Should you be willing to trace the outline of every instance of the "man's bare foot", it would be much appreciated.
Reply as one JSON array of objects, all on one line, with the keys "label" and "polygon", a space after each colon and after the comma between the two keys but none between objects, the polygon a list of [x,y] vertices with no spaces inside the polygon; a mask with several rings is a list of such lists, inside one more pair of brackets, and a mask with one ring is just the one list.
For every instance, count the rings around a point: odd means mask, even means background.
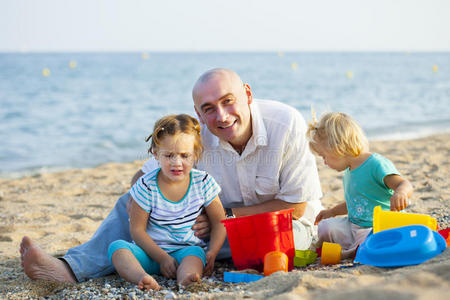
[{"label": "man's bare foot", "polygon": [[142,290],[160,290],[161,287],[153,277],[147,274],[145,274],[140,280],[138,284],[138,288]]},{"label": "man's bare foot", "polygon": [[21,263],[25,273],[30,279],[35,280],[39,279],[60,282],[68,282],[75,283],[76,280],[72,272],[67,264],[61,260],[49,255],[28,237],[24,236],[20,245]]},{"label": "man's bare foot", "polygon": [[200,282],[201,280],[201,278],[199,274],[195,273],[191,273],[187,274],[178,280],[178,284],[183,286],[187,286],[193,283]]}]

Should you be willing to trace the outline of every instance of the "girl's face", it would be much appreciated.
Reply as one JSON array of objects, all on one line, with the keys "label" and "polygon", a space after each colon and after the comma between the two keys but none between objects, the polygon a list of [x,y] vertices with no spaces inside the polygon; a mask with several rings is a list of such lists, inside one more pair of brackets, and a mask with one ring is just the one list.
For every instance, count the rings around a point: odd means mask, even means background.
[{"label": "girl's face", "polygon": [[162,179],[171,182],[180,182],[184,180],[190,180],[190,172],[196,159],[194,149],[195,138],[193,135],[182,133],[172,135],[168,135],[162,138],[154,154],[156,158],[160,162]]},{"label": "girl's face", "polygon": [[315,146],[314,149],[318,154],[320,156],[323,158],[325,165],[326,165],[331,168],[338,171],[344,171],[346,168],[350,167],[350,163],[347,157],[345,156],[338,155],[332,151],[332,150],[325,146],[323,142]]}]

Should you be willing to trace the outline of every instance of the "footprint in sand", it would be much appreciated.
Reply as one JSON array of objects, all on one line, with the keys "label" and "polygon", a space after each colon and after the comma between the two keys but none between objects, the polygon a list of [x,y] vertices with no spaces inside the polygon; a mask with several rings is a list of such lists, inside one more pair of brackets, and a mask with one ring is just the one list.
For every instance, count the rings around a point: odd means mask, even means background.
[{"label": "footprint in sand", "polygon": [[12,238],[11,238],[8,236],[0,235],[0,242],[11,242],[13,241]]},{"label": "footprint in sand", "polygon": [[105,209],[109,207],[103,205],[97,204],[90,204],[92,205],[88,205],[88,207],[95,208]]},{"label": "footprint in sand", "polygon": [[70,218],[77,220],[84,218],[87,218],[93,221],[99,221],[104,219],[100,217],[93,217],[82,214],[76,214],[74,215],[69,215]]}]

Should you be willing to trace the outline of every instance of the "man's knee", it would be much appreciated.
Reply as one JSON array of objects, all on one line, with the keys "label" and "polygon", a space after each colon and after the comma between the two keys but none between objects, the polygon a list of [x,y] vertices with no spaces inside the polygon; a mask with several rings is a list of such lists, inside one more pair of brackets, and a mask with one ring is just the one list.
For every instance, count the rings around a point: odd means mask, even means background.
[{"label": "man's knee", "polygon": [[116,203],[117,206],[122,206],[126,208],[128,202],[130,198],[130,194],[128,192],[126,193],[120,197]]}]

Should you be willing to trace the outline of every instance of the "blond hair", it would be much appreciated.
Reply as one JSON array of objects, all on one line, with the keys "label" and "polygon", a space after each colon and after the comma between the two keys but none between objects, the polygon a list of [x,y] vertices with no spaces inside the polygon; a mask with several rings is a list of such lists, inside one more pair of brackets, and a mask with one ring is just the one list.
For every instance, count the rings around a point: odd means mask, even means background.
[{"label": "blond hair", "polygon": [[319,144],[323,145],[334,152],[336,154],[341,156],[350,155],[357,158],[363,151],[368,151],[368,141],[362,129],[354,119],[348,115],[339,112],[337,113],[326,113],[318,123],[313,112],[313,121],[309,124],[307,133],[311,150],[317,153],[317,145]]},{"label": "blond hair", "polygon": [[145,141],[148,142],[151,138],[151,144],[148,150],[149,153],[154,154],[157,149],[160,145],[162,139],[166,136],[173,136],[177,134],[183,133],[192,135],[195,137],[194,148],[194,155],[196,160],[199,159],[203,151],[203,146],[200,134],[200,125],[197,119],[186,114],[179,114],[177,115],[168,115],[156,121],[152,134],[147,137]]}]

